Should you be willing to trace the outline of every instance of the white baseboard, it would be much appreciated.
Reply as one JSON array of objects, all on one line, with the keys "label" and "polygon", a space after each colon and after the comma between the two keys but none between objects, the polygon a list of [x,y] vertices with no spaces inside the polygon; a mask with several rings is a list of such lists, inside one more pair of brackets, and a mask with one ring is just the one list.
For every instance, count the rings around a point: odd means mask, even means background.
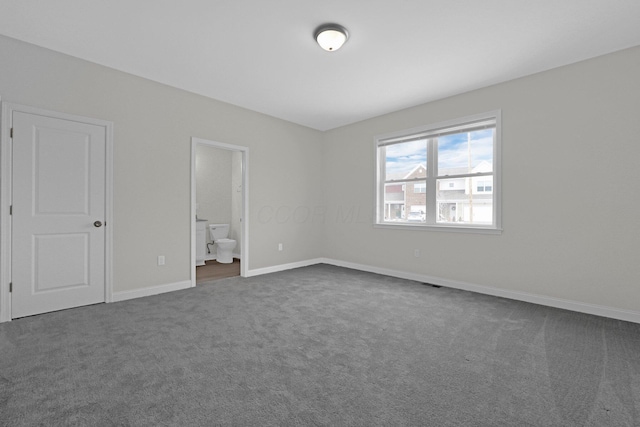
[{"label": "white baseboard", "polygon": [[122,301],[137,298],[155,295],[189,288],[193,286],[191,280],[161,285],[148,287],[145,288],[127,291],[114,292],[112,296],[112,302]]},{"label": "white baseboard", "polygon": [[[246,277],[250,277],[304,267],[322,263],[337,266],[384,275],[457,289],[526,302],[578,312],[631,322],[640,324],[640,312],[615,308],[528,293],[502,289],[426,275],[384,268],[327,258],[316,258],[303,261],[248,270]],[[180,282],[150,287],[136,290],[117,292],[113,294],[113,302],[154,295],[188,288],[193,286],[191,281]]]},{"label": "white baseboard", "polygon": [[321,258],[318,262],[395,277],[452,288],[521,301],[578,312],[611,318],[640,324],[640,312],[609,307],[528,293],[508,290],[452,280],[414,273],[405,272],[326,258]]},{"label": "white baseboard", "polygon": [[260,275],[283,271],[313,265],[323,263],[325,263],[324,258],[318,258],[297,262],[291,263],[256,269],[252,269],[247,271],[247,277],[257,276]]}]

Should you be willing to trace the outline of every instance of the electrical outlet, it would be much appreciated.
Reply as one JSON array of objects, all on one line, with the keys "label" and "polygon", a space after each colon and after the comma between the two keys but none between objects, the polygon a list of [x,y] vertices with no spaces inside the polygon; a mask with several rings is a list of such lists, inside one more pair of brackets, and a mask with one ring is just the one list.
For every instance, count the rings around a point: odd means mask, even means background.
[{"label": "electrical outlet", "polygon": [[279,251],[283,251],[283,244],[281,243],[278,244],[278,249]]},{"label": "electrical outlet", "polygon": [[418,258],[419,256],[420,258],[420,249],[414,249],[414,257]]},{"label": "electrical outlet", "polygon": [[158,261],[158,266],[166,265],[165,264],[165,256],[161,256],[163,255],[159,256],[158,255],[157,263]]}]

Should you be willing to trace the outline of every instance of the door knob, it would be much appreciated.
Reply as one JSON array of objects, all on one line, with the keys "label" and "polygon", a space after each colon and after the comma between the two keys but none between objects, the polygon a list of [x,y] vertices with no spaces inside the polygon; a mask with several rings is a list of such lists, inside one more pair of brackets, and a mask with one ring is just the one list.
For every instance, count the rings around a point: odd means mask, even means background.
[{"label": "door knob", "polygon": [[96,227],[101,227],[103,225],[101,221],[96,221],[92,224]]}]

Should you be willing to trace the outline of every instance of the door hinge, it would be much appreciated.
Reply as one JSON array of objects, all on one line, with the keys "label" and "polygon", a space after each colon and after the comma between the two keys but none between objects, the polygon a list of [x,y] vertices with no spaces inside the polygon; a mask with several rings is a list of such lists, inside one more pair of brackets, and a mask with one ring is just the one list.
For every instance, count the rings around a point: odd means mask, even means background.
[{"label": "door hinge", "polygon": [[10,131],[10,138],[13,138],[13,128],[11,128]]},{"label": "door hinge", "polygon": [[10,282],[9,285],[9,292],[12,293],[12,282]]},{"label": "door hinge", "polygon": [[12,205],[10,205],[10,213],[8,214],[12,215]]}]

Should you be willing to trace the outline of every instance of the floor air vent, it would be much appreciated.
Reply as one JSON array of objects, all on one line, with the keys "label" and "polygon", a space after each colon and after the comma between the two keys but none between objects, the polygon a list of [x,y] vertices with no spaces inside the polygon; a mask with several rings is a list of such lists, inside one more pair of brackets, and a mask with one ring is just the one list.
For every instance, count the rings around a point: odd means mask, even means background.
[{"label": "floor air vent", "polygon": [[423,285],[429,286],[435,288],[442,288],[440,287],[442,286],[433,284],[427,283],[423,283]]}]

